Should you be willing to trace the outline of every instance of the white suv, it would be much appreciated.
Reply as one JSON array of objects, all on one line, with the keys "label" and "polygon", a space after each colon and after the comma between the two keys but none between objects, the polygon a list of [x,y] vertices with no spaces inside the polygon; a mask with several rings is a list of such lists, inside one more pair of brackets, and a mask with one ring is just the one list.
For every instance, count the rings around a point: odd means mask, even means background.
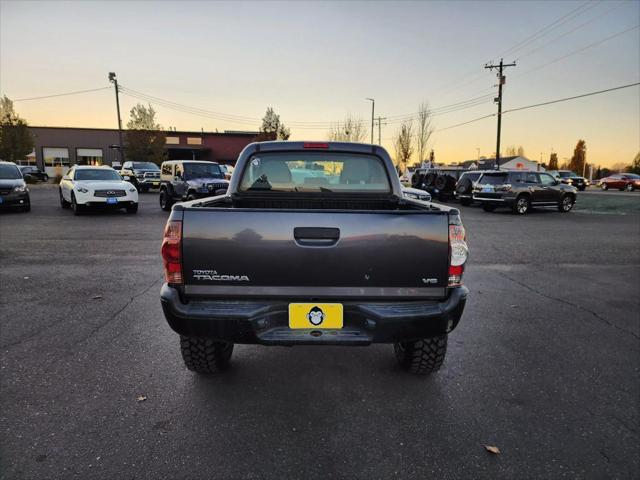
[{"label": "white suv", "polygon": [[72,207],[75,215],[80,215],[85,207],[125,208],[127,213],[134,214],[138,211],[138,192],[133,184],[124,180],[115,170],[107,166],[73,166],[60,182],[59,194],[61,206],[65,208]]}]

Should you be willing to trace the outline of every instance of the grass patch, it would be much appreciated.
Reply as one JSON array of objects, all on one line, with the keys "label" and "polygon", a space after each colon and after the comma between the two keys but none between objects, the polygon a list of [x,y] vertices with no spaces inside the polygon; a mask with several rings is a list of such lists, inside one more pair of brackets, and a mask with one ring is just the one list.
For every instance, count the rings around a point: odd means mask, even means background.
[{"label": "grass patch", "polygon": [[630,196],[621,196],[617,197],[613,195],[581,195],[579,193],[575,209],[583,212],[602,213],[619,214],[640,213],[640,197]]}]

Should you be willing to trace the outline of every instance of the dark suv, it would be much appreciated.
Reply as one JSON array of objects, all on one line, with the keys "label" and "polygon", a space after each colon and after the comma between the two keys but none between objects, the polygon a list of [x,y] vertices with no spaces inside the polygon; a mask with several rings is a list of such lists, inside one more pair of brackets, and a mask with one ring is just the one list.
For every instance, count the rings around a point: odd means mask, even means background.
[{"label": "dark suv", "polygon": [[462,173],[455,186],[454,196],[459,200],[462,205],[470,205],[473,201],[473,185],[478,181],[480,177],[486,171],[479,171],[469,171]]},{"label": "dark suv", "polygon": [[579,191],[583,191],[590,185],[590,181],[584,177],[578,175],[574,172],[570,170],[547,170],[547,172],[562,183],[565,183],[576,187]]},{"label": "dark suv", "polygon": [[502,206],[510,208],[517,214],[523,215],[533,207],[544,206],[556,206],[560,212],[569,212],[573,207],[576,201],[577,191],[575,187],[560,182],[548,173],[528,171],[498,171],[483,173],[473,188],[473,199],[482,203],[483,209],[488,212]]},{"label": "dark suv", "polygon": [[160,191],[159,202],[162,209],[170,212],[173,203],[214,196],[225,193],[229,183],[224,177],[224,173],[218,164],[213,162],[192,160],[172,160],[162,162],[160,178]]},{"label": "dark suv", "polygon": [[411,180],[413,188],[424,190],[428,192],[435,198],[441,201],[445,201],[454,195],[455,186],[458,179],[463,171],[460,169],[451,169],[434,168],[430,169],[417,169],[414,173]]}]

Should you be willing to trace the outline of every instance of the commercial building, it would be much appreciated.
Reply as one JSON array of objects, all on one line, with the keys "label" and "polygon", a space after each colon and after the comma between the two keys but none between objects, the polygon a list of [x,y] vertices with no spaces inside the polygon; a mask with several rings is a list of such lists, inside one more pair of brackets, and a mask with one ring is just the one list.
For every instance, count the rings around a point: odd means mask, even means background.
[{"label": "commercial building", "polygon": [[[118,130],[114,129],[56,127],[28,127],[34,142],[34,152],[26,157],[21,163],[35,165],[52,176],[63,174],[73,165],[112,165],[120,161]],[[258,132],[218,132],[168,131],[166,135],[167,159],[193,159],[213,161],[225,164],[234,164],[239,154],[245,146],[253,141]]]}]

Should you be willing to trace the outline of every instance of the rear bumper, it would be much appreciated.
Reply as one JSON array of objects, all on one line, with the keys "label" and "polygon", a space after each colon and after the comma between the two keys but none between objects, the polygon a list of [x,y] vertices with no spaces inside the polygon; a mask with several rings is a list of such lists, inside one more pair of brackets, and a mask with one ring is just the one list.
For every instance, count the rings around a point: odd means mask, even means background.
[{"label": "rear bumper", "polygon": [[456,327],[462,315],[468,292],[466,287],[451,288],[447,299],[440,301],[405,301],[368,303],[336,300],[344,305],[344,325],[342,329],[326,330],[293,330],[288,327],[288,302],[265,300],[239,301],[193,301],[183,303],[177,290],[165,284],[161,290],[161,302],[165,317],[173,330],[181,335],[206,337],[234,343],[274,345],[367,345],[373,343],[389,343],[414,340],[448,333]]}]

